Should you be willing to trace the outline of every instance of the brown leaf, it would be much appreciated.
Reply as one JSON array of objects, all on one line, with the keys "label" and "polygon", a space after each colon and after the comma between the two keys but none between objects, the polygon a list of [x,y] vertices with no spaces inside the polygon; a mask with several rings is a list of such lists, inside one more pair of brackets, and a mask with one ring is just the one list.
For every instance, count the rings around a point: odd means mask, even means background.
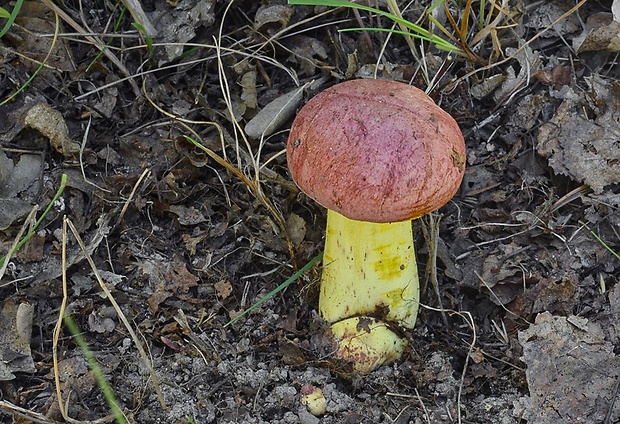
[{"label": "brown leaf", "polygon": [[611,13],[597,13],[588,18],[584,31],[580,36],[573,39],[573,46],[577,53],[582,53],[588,51],[620,51],[620,23],[616,21]]},{"label": "brown leaf", "polygon": [[[50,37],[45,37],[41,34],[52,34],[56,31],[53,14],[49,8],[41,2],[33,1],[24,1],[18,16],[14,22],[18,25],[13,25],[5,37],[15,45],[15,49],[32,60],[26,60],[22,62],[34,72],[38,66],[38,62],[44,62],[47,56],[46,64],[60,71],[70,72],[76,69],[71,50],[67,44],[68,38],[59,36],[55,41]],[[49,71],[49,67],[43,68],[44,75]],[[63,32],[63,28],[59,28],[59,32]],[[51,54],[47,57],[51,48]]]},{"label": "brown leaf", "polygon": [[[600,194],[606,186],[620,182],[620,149],[616,146],[620,135],[620,130],[617,123],[620,115],[620,109],[617,104],[615,94],[619,86],[617,82],[610,82],[594,76],[587,81],[591,87],[591,91],[596,97],[594,103],[592,94],[568,95],[549,122],[541,126],[537,141],[539,154],[549,158],[549,164],[557,174],[562,174],[591,187],[595,193]],[[593,118],[583,113],[584,105],[592,111]]]},{"label": "brown leaf", "polygon": [[328,48],[323,43],[316,39],[311,37],[301,35],[297,35],[288,40],[287,46],[293,53],[290,59],[290,61],[300,64],[303,73],[309,76],[314,75],[315,71],[318,66],[318,59],[322,60],[328,58]]},{"label": "brown leaf", "polygon": [[258,105],[257,100],[256,84],[257,74],[256,70],[250,70],[241,76],[240,84],[242,88],[241,100],[245,103],[246,107],[250,109],[256,109]]},{"label": "brown leaf", "polygon": [[231,293],[233,289],[232,285],[231,284],[228,280],[220,280],[214,284],[214,287],[216,291],[218,298],[222,299],[226,299]]},{"label": "brown leaf", "polygon": [[180,205],[171,205],[168,210],[178,217],[179,224],[189,226],[193,226],[207,221],[207,218],[198,210],[192,206],[187,207]]},{"label": "brown leaf", "polygon": [[254,29],[258,31],[267,29],[268,33],[274,33],[287,25],[295,10],[291,6],[283,5],[268,5],[260,7],[256,13],[254,21]]},{"label": "brown leaf", "polygon": [[307,361],[303,353],[298,344],[290,340],[283,338],[279,339],[279,350],[282,357],[282,361],[287,365],[302,365]]},{"label": "brown leaf", "polygon": [[11,380],[15,378],[14,372],[23,372],[32,373],[36,371],[35,365],[31,355],[30,345],[33,320],[34,307],[28,303],[7,299],[2,305],[0,311],[0,359],[0,381],[4,381]]},{"label": "brown leaf", "polygon": [[80,150],[80,146],[71,140],[68,128],[62,115],[56,110],[52,108],[46,103],[39,103],[32,107],[26,114],[24,121],[26,126],[36,130],[49,139],[52,148],[61,153],[68,158],[76,157]]},{"label": "brown leaf", "polygon": [[25,246],[24,246],[18,251],[17,255],[21,262],[25,263],[34,262],[38,262],[44,259],[44,253],[43,249],[45,241],[45,237],[42,236],[38,233],[34,233],[32,237],[28,241]]},{"label": "brown leaf", "polygon": [[[614,345],[606,339],[599,324],[592,322],[583,325],[584,330],[572,325],[567,318],[552,316],[548,311],[537,316],[535,324],[526,330],[519,333],[518,339],[523,346],[523,361],[526,365],[526,376],[530,395],[524,397],[516,404],[514,413],[530,422],[541,424],[558,424],[558,411],[562,411],[563,417],[578,417],[580,422],[603,422],[608,409],[609,401],[603,401],[608,407],[602,407],[601,400],[612,398],[620,373],[620,359],[614,353]],[[619,408],[615,407],[611,422],[616,422]]]},{"label": "brown leaf", "polygon": [[157,312],[160,304],[170,297],[175,296],[182,297],[188,293],[191,288],[196,286],[199,278],[188,271],[186,265],[180,257],[175,255],[171,260],[167,261],[162,257],[158,256],[135,264],[143,273],[148,276],[150,284],[154,290],[147,300],[150,312],[153,313]]},{"label": "brown leaf", "polygon": [[286,227],[292,242],[296,246],[298,246],[304,241],[306,233],[306,223],[304,219],[297,214],[291,213],[286,222]]}]

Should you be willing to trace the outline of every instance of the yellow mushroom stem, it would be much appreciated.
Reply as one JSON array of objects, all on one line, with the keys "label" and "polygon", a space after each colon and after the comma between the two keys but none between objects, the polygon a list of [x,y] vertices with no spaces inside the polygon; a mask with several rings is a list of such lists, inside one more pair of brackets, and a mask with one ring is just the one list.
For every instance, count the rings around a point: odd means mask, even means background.
[{"label": "yellow mushroom stem", "polygon": [[354,363],[354,370],[360,373],[368,373],[384,363],[399,359],[408,341],[401,337],[402,330],[412,329],[415,325],[419,303],[419,282],[413,242],[412,221],[389,223],[374,223],[351,220],[336,212],[328,210],[327,225],[319,301],[319,310],[322,317],[331,324],[331,330],[338,343],[337,357]]}]

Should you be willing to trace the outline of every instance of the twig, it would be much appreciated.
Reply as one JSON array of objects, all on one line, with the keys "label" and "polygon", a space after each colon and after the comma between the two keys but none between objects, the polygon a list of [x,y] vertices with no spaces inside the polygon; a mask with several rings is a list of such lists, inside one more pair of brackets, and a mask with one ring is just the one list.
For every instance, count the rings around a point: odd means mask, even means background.
[{"label": "twig", "polygon": [[[76,239],[102,290],[114,308],[119,318],[129,333],[134,342],[144,364],[148,370],[155,390],[163,410],[167,410],[167,408],[157,377],[146,353],[133,328],[124,314],[103,280],[96,266],[83,241],[74,225],[69,219],[65,218],[66,223]],[[66,279],[66,270],[63,269],[63,280]]]},{"label": "twig", "polygon": [[444,311],[437,275],[437,247],[439,235],[439,225],[441,218],[441,216],[430,213],[424,219],[420,220],[422,231],[428,247],[428,258],[425,271],[426,281],[430,281],[437,300],[437,303],[441,312],[441,316],[445,327],[448,327],[448,320]]},{"label": "twig", "polygon": [[620,375],[615,378],[617,379],[613,394],[612,395],[610,404],[607,413],[605,417],[604,424],[611,424],[612,415],[615,403],[618,397],[618,395],[620,391]]}]

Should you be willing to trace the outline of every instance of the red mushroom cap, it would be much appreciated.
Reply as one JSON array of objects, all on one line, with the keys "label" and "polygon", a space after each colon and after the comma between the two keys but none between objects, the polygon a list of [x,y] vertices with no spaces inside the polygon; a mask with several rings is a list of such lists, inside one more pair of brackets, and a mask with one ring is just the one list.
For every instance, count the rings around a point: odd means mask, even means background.
[{"label": "red mushroom cap", "polygon": [[462,182],[465,165],[465,146],[463,137],[456,121],[421,90],[403,83],[385,80],[352,80],[331,87],[312,98],[300,111],[293,122],[287,145],[287,159],[293,179],[303,192],[323,206],[354,220],[373,222],[398,222],[416,218],[441,207],[453,197]]}]

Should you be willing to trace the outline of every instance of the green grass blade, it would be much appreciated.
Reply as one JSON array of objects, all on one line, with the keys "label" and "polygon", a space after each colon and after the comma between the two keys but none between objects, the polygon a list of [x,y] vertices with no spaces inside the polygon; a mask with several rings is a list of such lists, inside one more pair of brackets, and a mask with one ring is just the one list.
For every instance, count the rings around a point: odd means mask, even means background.
[{"label": "green grass blade", "polygon": [[343,0],[289,0],[288,3],[294,5],[305,5],[352,8],[378,14],[386,17],[393,21],[406,27],[430,39],[432,35],[429,31],[405,19],[385,11],[368,6]]},{"label": "green grass blade", "polygon": [[15,5],[7,21],[4,26],[0,32],[0,38],[2,38],[8,31],[13,24],[19,12],[20,11],[24,0],[17,0]]},{"label": "green grass blade", "polygon": [[119,405],[115,395],[112,389],[105,378],[105,376],[94,355],[83,338],[77,325],[70,314],[64,314],[64,322],[76,343],[86,358],[97,382],[107,402],[111,409],[117,423],[122,424],[127,424],[127,421]]},{"label": "green grass blade", "polygon": [[[442,50],[448,51],[456,53],[461,53],[461,49],[448,41],[430,32],[424,28],[405,19],[388,12],[368,6],[363,5],[344,0],[287,0],[290,5],[302,5],[352,8],[377,14],[386,17],[394,22],[411,30],[416,34],[416,38],[424,39],[434,44]],[[362,30],[381,30],[379,29],[370,29],[366,28]]]},{"label": "green grass blade", "polygon": [[463,55],[462,50],[449,43],[442,39],[443,43],[437,43],[435,37],[440,38],[434,35],[433,38],[429,39],[427,37],[417,34],[413,32],[407,32],[394,29],[382,28],[347,28],[345,29],[340,29],[339,32],[363,31],[386,32],[406,36],[431,42],[439,49],[447,52],[456,54]]},{"label": "green grass blade", "polygon": [[296,280],[313,266],[317,262],[322,259],[323,254],[321,252],[320,254],[311,259],[308,263],[284,282],[277,287],[266,295],[266,296],[255,303],[249,308],[242,312],[242,313],[225,324],[224,327],[225,328],[231,325],[241,318],[260,306],[265,302],[273,297],[279,292],[283,290]]},{"label": "green grass blade", "polygon": [[[37,229],[40,225],[55,203],[63,192],[66,186],[67,182],[67,174],[62,174],[60,186],[52,199],[39,219],[35,223],[33,227],[29,233],[16,245],[15,252],[16,252],[35,234]],[[4,255],[0,260],[0,269],[4,264],[7,259]]]},{"label": "green grass blade", "polygon": [[[112,39],[109,39],[106,43],[105,48],[100,50],[95,57],[86,68],[86,71],[89,72],[90,70],[104,54],[105,50],[112,43]],[[117,33],[120,27],[122,20],[127,9],[123,7],[117,19],[114,27],[112,31],[113,35]]]},{"label": "green grass blade", "polygon": [[598,234],[597,234],[592,230],[588,227],[586,226],[591,234],[608,252],[614,256],[619,260],[620,260],[620,254],[616,253],[607,243],[600,238]]},{"label": "green grass blade", "polygon": [[152,38],[148,33],[144,27],[140,24],[136,22],[132,22],[134,23],[130,24],[144,35],[146,44],[147,44],[147,48],[149,52],[149,60],[152,58],[153,54],[153,42]]}]

